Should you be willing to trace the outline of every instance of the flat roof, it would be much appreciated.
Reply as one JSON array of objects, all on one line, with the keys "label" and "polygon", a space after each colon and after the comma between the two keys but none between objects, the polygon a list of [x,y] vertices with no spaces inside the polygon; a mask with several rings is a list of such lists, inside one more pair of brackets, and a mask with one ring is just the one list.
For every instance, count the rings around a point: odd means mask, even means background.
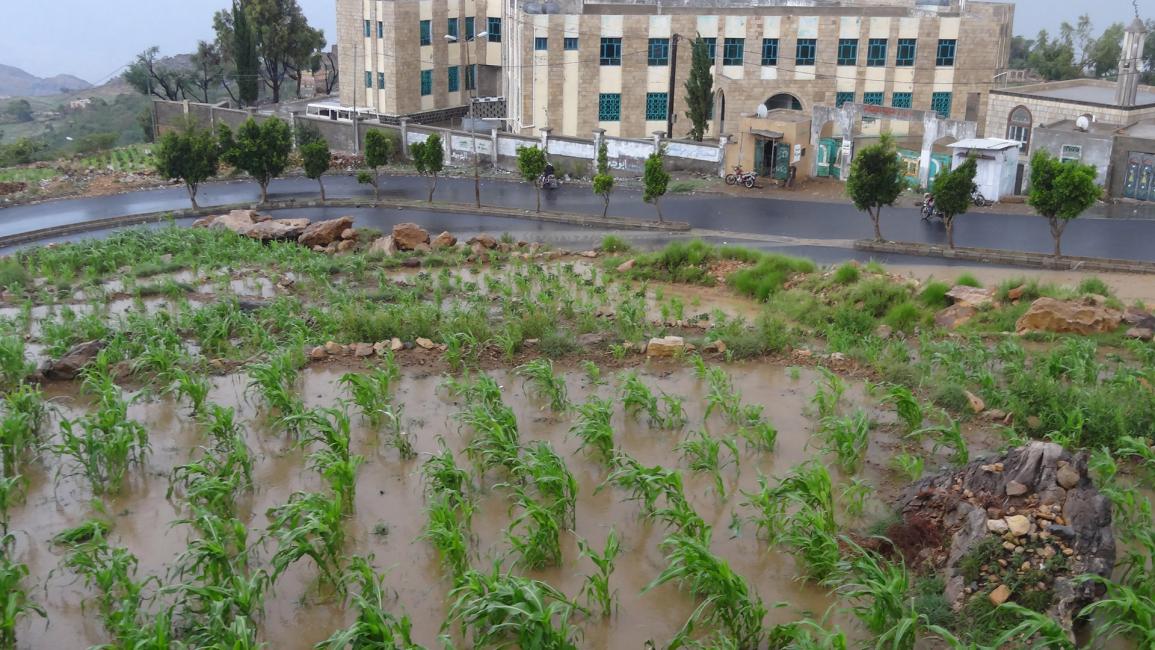
[{"label": "flat roof", "polygon": [[1090,79],[1075,79],[1053,82],[1048,82],[991,90],[991,94],[1003,94],[1051,99],[1106,107],[1127,109],[1151,105],[1155,105],[1155,87],[1139,85],[1134,105],[1130,107],[1119,107],[1115,102],[1116,83],[1111,81]]},{"label": "flat roof", "polygon": [[[1089,127],[1086,132],[1091,134],[1106,135],[1110,135],[1122,127],[1123,125],[1112,123],[1095,121],[1090,123]],[[1066,131],[1075,132],[1084,132],[1077,128],[1076,120],[1070,119],[1064,119],[1050,124],[1042,125],[1036,128],[1048,130]]]},{"label": "flat roof", "polygon": [[1123,129],[1122,133],[1129,137],[1151,139],[1155,139],[1155,121],[1145,120],[1129,126]]},{"label": "flat roof", "polygon": [[1021,145],[1019,141],[999,138],[973,138],[961,140],[945,146],[950,148],[961,149],[990,150],[1001,150],[1011,148],[1017,148]]}]

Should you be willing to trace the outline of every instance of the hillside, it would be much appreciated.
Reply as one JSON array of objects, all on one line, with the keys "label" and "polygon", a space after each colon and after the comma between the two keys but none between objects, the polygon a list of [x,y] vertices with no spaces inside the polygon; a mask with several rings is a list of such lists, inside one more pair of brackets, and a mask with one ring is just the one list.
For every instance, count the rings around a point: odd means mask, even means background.
[{"label": "hillside", "polygon": [[71,91],[86,89],[92,87],[90,83],[73,75],[62,74],[47,78],[37,77],[19,68],[0,64],[0,97],[39,96],[55,95]]}]

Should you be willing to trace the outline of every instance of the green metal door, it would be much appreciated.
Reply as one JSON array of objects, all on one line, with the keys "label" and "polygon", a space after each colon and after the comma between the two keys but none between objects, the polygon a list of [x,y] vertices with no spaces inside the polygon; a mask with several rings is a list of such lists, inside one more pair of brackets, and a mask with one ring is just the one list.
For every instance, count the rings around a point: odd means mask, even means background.
[{"label": "green metal door", "polygon": [[838,145],[833,138],[824,138],[819,140],[818,149],[817,168],[816,172],[818,177],[827,177],[831,175],[831,171],[834,165],[838,150]]},{"label": "green metal door", "polygon": [[773,178],[777,180],[787,180],[791,148],[789,144],[779,141],[776,145],[774,156]]}]

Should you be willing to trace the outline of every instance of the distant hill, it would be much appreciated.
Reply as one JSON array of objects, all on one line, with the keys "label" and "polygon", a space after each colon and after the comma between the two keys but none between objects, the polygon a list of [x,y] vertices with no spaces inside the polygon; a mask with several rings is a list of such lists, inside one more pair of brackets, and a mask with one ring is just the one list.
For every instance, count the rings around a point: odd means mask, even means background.
[{"label": "distant hill", "polygon": [[63,74],[47,78],[40,78],[16,67],[0,64],[0,97],[26,97],[56,95],[63,93],[91,88],[92,84],[75,76]]}]

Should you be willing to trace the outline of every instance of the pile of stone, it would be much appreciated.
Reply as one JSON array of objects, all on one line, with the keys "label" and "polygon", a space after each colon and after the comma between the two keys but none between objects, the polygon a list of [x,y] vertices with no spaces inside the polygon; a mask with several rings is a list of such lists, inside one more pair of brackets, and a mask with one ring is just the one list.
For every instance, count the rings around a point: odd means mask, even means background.
[{"label": "pile of stone", "polygon": [[331,341],[319,346],[314,347],[308,351],[309,358],[314,361],[322,361],[332,357],[344,357],[367,358],[377,356],[384,356],[390,353],[409,349],[418,348],[425,350],[443,351],[447,349],[446,344],[437,344],[427,338],[419,337],[413,342],[402,342],[397,336],[390,339],[373,343],[356,343],[342,344]]},{"label": "pile of stone", "polygon": [[344,217],[316,222],[303,218],[273,219],[254,210],[233,210],[226,214],[201,218],[193,223],[193,227],[198,227],[229,230],[239,235],[265,242],[272,241],[294,241],[315,251],[332,253],[348,251],[355,247],[358,235],[354,229],[352,217]]}]

